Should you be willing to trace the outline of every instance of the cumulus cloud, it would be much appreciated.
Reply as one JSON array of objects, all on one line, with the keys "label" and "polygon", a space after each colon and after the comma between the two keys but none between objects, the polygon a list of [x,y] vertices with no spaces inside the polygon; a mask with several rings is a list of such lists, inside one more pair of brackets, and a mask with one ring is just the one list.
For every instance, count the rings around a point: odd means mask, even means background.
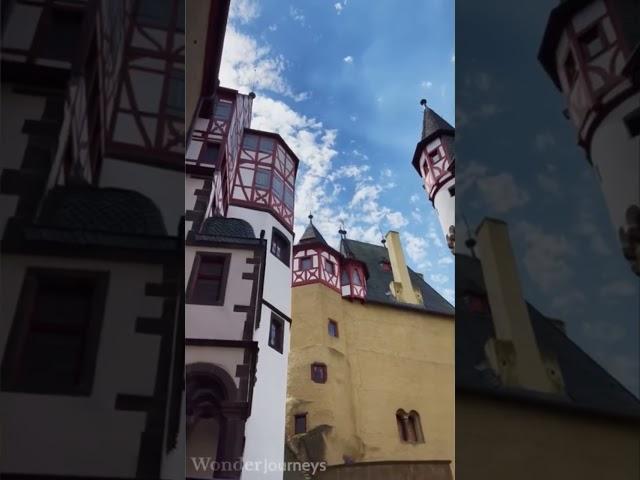
[{"label": "cumulus cloud", "polygon": [[510,174],[503,173],[492,176],[485,176],[476,180],[478,189],[487,205],[493,211],[500,214],[507,212],[515,208],[527,204],[529,200],[529,195],[525,190],[518,186],[514,179]]},{"label": "cumulus cloud", "polygon": [[343,6],[340,2],[336,2],[334,5],[334,7],[336,11],[337,14],[340,15],[344,7]]},{"label": "cumulus cloud", "polygon": [[354,60],[352,56],[351,55],[347,55],[349,56],[344,57],[343,61],[348,64],[352,64]]},{"label": "cumulus cloud", "polygon": [[306,19],[304,14],[302,10],[294,7],[290,5],[289,13],[290,17],[295,21],[300,24],[304,26],[305,24]]},{"label": "cumulus cloud", "polygon": [[233,0],[230,5],[229,18],[232,20],[236,20],[242,23],[247,23],[258,17],[260,13],[260,9],[256,0]]},{"label": "cumulus cloud", "polygon": [[423,80],[420,85],[424,88],[431,88],[433,84],[432,83],[431,81]]}]

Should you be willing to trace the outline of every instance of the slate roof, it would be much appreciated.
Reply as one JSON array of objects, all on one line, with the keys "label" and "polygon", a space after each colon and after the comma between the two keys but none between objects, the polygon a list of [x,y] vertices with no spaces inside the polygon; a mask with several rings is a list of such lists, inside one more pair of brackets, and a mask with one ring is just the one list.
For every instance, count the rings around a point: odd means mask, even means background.
[{"label": "slate roof", "polygon": [[434,134],[446,132],[453,134],[455,133],[455,128],[434,111],[426,106],[423,115],[423,125],[421,139],[422,140],[432,137]]},{"label": "slate roof", "polygon": [[161,212],[152,200],[137,192],[130,190],[115,188],[100,188],[88,186],[57,186],[50,190],[45,198],[40,214],[36,222],[37,226],[89,232],[101,232],[113,234],[132,235],[167,236],[167,233]]},{"label": "slate roof", "polygon": [[301,244],[314,243],[316,242],[328,246],[327,242],[315,226],[310,222],[306,228],[298,243]]},{"label": "slate roof", "polygon": [[480,260],[459,253],[456,257],[456,388],[465,390],[538,402],[556,407],[615,416],[629,417],[640,419],[640,401],[571,340],[557,325],[557,321],[546,317],[530,304],[527,304],[537,342],[542,352],[550,353],[557,358],[565,385],[566,396],[542,394],[517,388],[503,386],[498,378],[488,366],[484,350],[485,344],[489,338],[495,335],[490,314],[481,314],[469,311],[463,297],[469,292],[486,294]]},{"label": "slate roof", "polygon": [[238,238],[256,238],[252,226],[246,221],[242,219],[219,217],[208,217],[203,223],[200,234],[212,236]]},{"label": "slate roof", "polygon": [[420,306],[400,303],[389,293],[389,285],[393,280],[393,272],[381,270],[380,261],[389,260],[388,252],[385,247],[348,239],[343,239],[341,243],[341,251],[349,250],[356,259],[362,261],[367,267],[369,274],[367,281],[367,293],[366,300],[373,302],[425,311],[449,316],[453,316],[455,311],[453,307],[415,272],[409,268],[409,274],[413,285],[421,290],[423,298],[424,305]]}]

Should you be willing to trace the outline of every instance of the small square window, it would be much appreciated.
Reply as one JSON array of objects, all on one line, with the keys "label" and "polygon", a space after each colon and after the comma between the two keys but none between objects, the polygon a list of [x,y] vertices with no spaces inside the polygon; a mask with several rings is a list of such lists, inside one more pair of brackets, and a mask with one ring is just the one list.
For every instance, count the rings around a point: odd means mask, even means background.
[{"label": "small square window", "polygon": [[274,349],[280,353],[283,353],[284,331],[284,322],[281,318],[276,315],[272,313],[269,334],[269,339],[268,343],[270,347]]},{"label": "small square window", "polygon": [[243,147],[247,149],[253,150],[257,150],[258,148],[258,137],[254,135],[245,135],[243,142]]},{"label": "small square window", "polygon": [[214,111],[214,118],[221,120],[229,120],[231,115],[232,107],[232,103],[220,101],[216,103]]},{"label": "small square window", "polygon": [[337,338],[338,336],[339,338],[338,329],[338,325],[336,321],[329,319],[328,324],[328,332],[329,336]]},{"label": "small square window", "polygon": [[441,155],[439,149],[436,149],[429,153],[430,159],[432,164],[435,164],[441,161],[443,157]]},{"label": "small square window", "polygon": [[313,266],[313,262],[311,257],[305,257],[300,259],[300,269],[303,270],[308,270],[312,268]]},{"label": "small square window", "polygon": [[600,29],[598,23],[590,28],[580,36],[579,40],[585,56],[589,60],[597,56],[606,49],[606,40],[603,35],[603,33]]},{"label": "small square window", "polygon": [[313,382],[318,383],[326,383],[327,379],[327,368],[325,364],[319,363],[313,363],[311,366],[311,378]]},{"label": "small square window", "polygon": [[326,260],[325,261],[325,271],[331,275],[335,275],[335,265],[332,261]]},{"label": "small square window", "polygon": [[269,153],[272,153],[274,144],[274,140],[271,138],[267,138],[263,137],[260,140],[259,152]]},{"label": "small square window", "polygon": [[199,159],[201,164],[202,163],[213,166],[217,165],[218,156],[219,152],[219,144],[215,143],[206,143],[203,147],[202,152]]},{"label": "small square window", "polygon": [[298,414],[294,416],[294,434],[299,434],[308,432],[307,431],[307,414],[305,413],[303,414]]},{"label": "small square window", "polygon": [[271,172],[268,170],[259,168],[256,170],[256,174],[255,183],[256,187],[263,189],[269,189],[271,181]]},{"label": "small square window", "polygon": [[293,191],[289,186],[285,186],[284,198],[284,202],[286,206],[290,209],[294,209],[294,195]]}]

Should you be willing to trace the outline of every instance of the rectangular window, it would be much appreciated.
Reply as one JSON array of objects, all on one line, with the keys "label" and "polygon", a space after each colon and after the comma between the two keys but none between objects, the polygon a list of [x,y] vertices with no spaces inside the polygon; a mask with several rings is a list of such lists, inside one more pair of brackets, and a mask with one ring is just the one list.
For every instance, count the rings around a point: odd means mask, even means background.
[{"label": "rectangular window", "polygon": [[353,285],[357,286],[361,286],[362,285],[361,280],[361,278],[358,270],[356,269],[355,268],[352,272],[352,281]]},{"label": "rectangular window", "polygon": [[74,54],[77,50],[78,43],[81,42],[81,32],[83,20],[83,10],[77,10],[52,8],[51,13],[51,21],[44,45],[44,49],[42,56],[46,58],[65,61],[72,61]]},{"label": "rectangular window", "polygon": [[254,135],[245,135],[243,142],[243,146],[244,148],[257,151],[258,147],[258,137]]},{"label": "rectangular window", "polygon": [[313,261],[311,257],[304,257],[300,259],[300,269],[303,270],[308,270],[312,268],[313,266]]},{"label": "rectangular window", "polygon": [[172,14],[171,10],[172,2],[164,1],[159,2],[156,0],[140,0],[136,17],[137,21],[141,24],[164,29],[168,28]]},{"label": "rectangular window", "polygon": [[186,303],[190,304],[209,305],[223,305],[225,293],[231,255],[229,254],[220,254],[205,252],[197,252],[195,258],[188,287]]},{"label": "rectangular window", "polygon": [[327,368],[325,364],[319,363],[313,363],[311,366],[311,378],[313,382],[318,383],[326,383],[327,379]]},{"label": "rectangular window", "polygon": [[599,23],[587,29],[587,31],[580,36],[579,40],[583,50],[585,57],[589,60],[594,58],[604,51],[606,48],[607,43],[603,33],[599,27]]},{"label": "rectangular window", "polygon": [[283,353],[284,332],[284,322],[281,318],[276,315],[272,313],[269,334],[269,339],[268,343],[270,347],[271,347],[280,353]]},{"label": "rectangular window", "polygon": [[331,275],[335,275],[335,265],[332,261],[326,260],[325,261],[325,271]]},{"label": "rectangular window", "polygon": [[338,325],[336,321],[329,319],[328,324],[328,332],[329,336],[337,338],[339,336],[338,331]]},{"label": "rectangular window", "polygon": [[289,266],[290,252],[290,243],[287,238],[274,227],[272,230],[271,249],[271,253],[275,256],[286,265]]},{"label": "rectangular window", "polygon": [[271,181],[271,173],[269,170],[258,168],[256,171],[255,183],[256,187],[264,189],[269,189]]},{"label": "rectangular window", "polygon": [[294,206],[294,193],[292,189],[288,186],[285,186],[284,198],[284,202],[287,207],[292,210],[293,210]]},{"label": "rectangular window", "polygon": [[430,159],[432,165],[439,163],[442,159],[443,158],[440,153],[439,149],[437,149],[429,153]]},{"label": "rectangular window", "polygon": [[2,390],[53,394],[90,395],[92,387],[109,276],[107,272],[56,270],[34,268],[27,270],[15,318],[5,352],[2,374]]},{"label": "rectangular window", "polygon": [[232,107],[232,103],[222,101],[218,101],[215,106],[214,111],[214,118],[221,120],[229,120],[231,116]]},{"label": "rectangular window", "polygon": [[261,152],[268,153],[272,153],[274,145],[274,140],[271,138],[262,137],[261,139],[260,137],[260,142],[259,151]]},{"label": "rectangular window", "polygon": [[283,196],[284,183],[283,181],[278,175],[274,174],[273,179],[272,191],[275,197],[281,200]]},{"label": "rectangular window", "polygon": [[294,420],[294,434],[299,434],[306,433],[307,431],[307,414],[305,413],[303,414],[299,414],[295,415]]},{"label": "rectangular window", "polygon": [[202,148],[202,152],[199,159],[200,163],[203,163],[209,165],[213,165],[213,166],[217,165],[217,161],[219,153],[219,144],[215,143],[206,143]]},{"label": "rectangular window", "polygon": [[185,116],[184,115],[185,86],[184,81],[184,71],[180,70],[172,70],[169,80],[169,89],[167,99],[167,113],[181,117]]}]

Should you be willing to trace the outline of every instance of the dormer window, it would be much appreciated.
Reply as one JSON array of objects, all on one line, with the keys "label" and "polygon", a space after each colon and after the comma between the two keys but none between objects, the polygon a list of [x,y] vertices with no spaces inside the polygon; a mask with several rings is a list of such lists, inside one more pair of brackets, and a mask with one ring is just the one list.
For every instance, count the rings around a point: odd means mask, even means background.
[{"label": "dormer window", "polygon": [[577,79],[577,75],[578,73],[575,60],[573,53],[569,51],[565,60],[564,65],[564,70],[568,84],[569,88],[573,87]]},{"label": "dormer window", "polygon": [[591,60],[606,50],[607,42],[604,33],[601,29],[599,23],[589,28],[578,38],[585,57],[587,60]]},{"label": "dormer window", "polygon": [[300,259],[300,270],[308,270],[312,268],[313,266],[313,262],[311,257],[304,257]]},{"label": "dormer window", "polygon": [[361,286],[362,285],[362,281],[361,280],[360,275],[357,269],[354,269],[352,272],[352,281],[353,285],[357,286]]},{"label": "dormer window", "polygon": [[214,118],[221,120],[229,120],[230,116],[231,116],[232,104],[227,102],[220,101],[216,103],[214,110]]}]

